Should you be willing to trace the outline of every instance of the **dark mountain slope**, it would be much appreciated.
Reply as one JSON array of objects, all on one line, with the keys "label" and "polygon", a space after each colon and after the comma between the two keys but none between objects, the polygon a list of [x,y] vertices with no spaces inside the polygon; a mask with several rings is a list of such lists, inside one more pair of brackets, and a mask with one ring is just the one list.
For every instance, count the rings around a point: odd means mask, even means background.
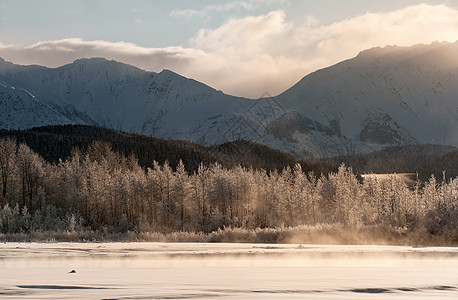
[{"label": "dark mountain slope", "polygon": [[458,176],[458,149],[452,146],[430,145],[410,145],[404,146],[390,147],[379,151],[363,154],[345,156],[341,156],[320,160],[323,162],[336,166],[340,165],[342,162],[352,167],[355,172],[360,173],[414,173],[418,171],[419,179],[424,180],[428,180],[433,173],[438,179],[442,179],[442,172],[446,170],[447,178]]},{"label": "dark mountain slope", "polygon": [[196,171],[200,163],[209,164],[217,162],[228,168],[238,165],[268,170],[280,170],[287,166],[294,167],[295,163],[300,163],[305,171],[313,171],[317,174],[326,173],[336,170],[323,163],[308,162],[278,150],[272,149],[266,146],[247,141],[236,141],[216,146],[206,147],[199,144],[185,141],[159,139],[105,128],[83,125],[65,125],[61,126],[49,126],[34,128],[27,130],[0,130],[0,137],[14,137],[20,143],[24,143],[43,157],[47,161],[55,163],[60,159],[64,160],[71,155],[72,149],[77,147],[84,151],[95,141],[99,141],[109,143],[114,151],[119,152],[127,156],[134,154],[142,167],[151,167],[154,161],[161,163],[167,160],[174,168],[181,158],[189,172]]}]

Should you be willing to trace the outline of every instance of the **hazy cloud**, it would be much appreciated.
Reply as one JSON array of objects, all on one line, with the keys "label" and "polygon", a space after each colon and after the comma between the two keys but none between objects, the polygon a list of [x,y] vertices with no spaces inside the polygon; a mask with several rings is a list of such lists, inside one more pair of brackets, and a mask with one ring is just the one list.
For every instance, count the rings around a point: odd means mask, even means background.
[{"label": "hazy cloud", "polygon": [[129,63],[146,70],[158,71],[167,68],[210,85],[227,93],[252,97],[259,97],[266,91],[273,94],[281,92],[292,85],[302,77],[315,70],[354,56],[360,51],[368,48],[393,44],[406,46],[421,43],[429,43],[435,40],[453,42],[458,39],[458,10],[442,5],[434,6],[423,4],[385,13],[370,13],[327,25],[310,16],[304,18],[301,23],[289,22],[283,11],[273,11],[264,15],[229,19],[216,29],[201,29],[190,41],[190,47],[144,48],[127,42],[85,41],[77,38],[43,42],[26,47],[11,45],[0,45],[0,57],[20,64],[41,64],[54,67],[67,63],[81,57],[103,57]]},{"label": "hazy cloud", "polygon": [[195,16],[203,16],[206,14],[204,10],[199,11],[194,9],[186,9],[182,10],[172,10],[170,14],[170,16],[177,17],[191,18]]},{"label": "hazy cloud", "polygon": [[0,44],[0,57],[17,63],[26,64],[39,64],[51,67],[57,67],[83,57],[103,57],[107,59],[112,59],[134,65],[147,70],[159,71],[165,68],[176,70],[186,70],[186,66],[193,61],[198,59],[204,54],[201,50],[178,47],[156,48],[144,48],[131,43],[121,42],[114,43],[105,41],[84,41],[78,38],[70,38],[61,40],[40,42],[27,47],[22,47],[11,45],[4,45]]},{"label": "hazy cloud", "polygon": [[195,16],[204,17],[209,16],[213,12],[218,12],[227,11],[239,8],[246,9],[252,9],[252,6],[247,2],[231,2],[226,4],[218,5],[211,5],[207,6],[201,10],[190,9],[178,10],[171,10],[170,16],[176,17],[180,17],[191,18]]},{"label": "hazy cloud", "polygon": [[211,13],[216,12],[221,12],[235,10],[239,9],[248,10],[253,10],[263,5],[284,4],[288,3],[288,0],[252,0],[248,1],[236,1],[223,4],[213,5],[209,5],[200,10],[191,9],[177,10],[172,10],[169,16],[180,17],[191,18],[195,16],[204,17],[211,15]]}]

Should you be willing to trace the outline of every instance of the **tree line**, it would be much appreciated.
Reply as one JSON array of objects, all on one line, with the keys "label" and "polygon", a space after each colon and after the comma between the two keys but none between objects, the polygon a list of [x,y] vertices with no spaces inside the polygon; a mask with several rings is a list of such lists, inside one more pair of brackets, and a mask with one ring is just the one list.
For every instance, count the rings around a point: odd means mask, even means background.
[{"label": "tree line", "polygon": [[189,174],[181,160],[174,169],[166,162],[161,164],[157,162],[146,168],[140,166],[135,155],[126,156],[112,150],[111,144],[103,142],[93,142],[85,151],[75,148],[67,159],[52,163],[47,162],[25,144],[18,144],[13,138],[2,138],[0,144],[1,197],[0,228],[2,233],[57,230],[74,230],[81,228],[110,232],[143,231],[153,232],[196,231],[208,232],[225,228],[270,228],[289,226],[325,224],[339,224],[346,227],[382,224],[412,230],[424,228],[431,234],[446,235],[458,242],[458,178],[450,179],[439,184],[434,177],[411,188],[396,176],[392,176],[384,182],[370,177],[362,181],[344,164],[335,172],[324,175],[304,171],[300,164],[276,172],[238,166],[227,168],[217,163],[209,165],[200,164],[195,172]]}]

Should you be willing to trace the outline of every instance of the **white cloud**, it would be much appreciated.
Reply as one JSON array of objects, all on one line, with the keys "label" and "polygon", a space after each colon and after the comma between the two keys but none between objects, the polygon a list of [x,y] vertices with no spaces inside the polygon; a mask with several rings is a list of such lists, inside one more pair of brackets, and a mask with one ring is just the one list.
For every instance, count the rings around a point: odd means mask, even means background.
[{"label": "white cloud", "polygon": [[172,10],[170,14],[170,16],[177,17],[191,18],[195,16],[205,16],[206,14],[205,10],[197,11],[199,10],[189,9],[185,9],[183,10]]},{"label": "white cloud", "polygon": [[315,70],[354,56],[360,51],[368,48],[393,44],[406,46],[421,43],[429,43],[435,40],[453,42],[458,39],[458,10],[442,5],[434,6],[423,4],[385,13],[370,13],[327,25],[310,16],[304,18],[300,24],[289,22],[283,11],[273,11],[265,15],[240,18],[230,18],[217,29],[201,29],[190,41],[191,47],[144,48],[127,42],[85,41],[78,39],[67,39],[56,41],[41,42],[27,47],[0,44],[0,57],[17,63],[28,64],[41,64],[55,67],[82,57],[92,57],[97,56],[129,63],[148,70],[157,71],[166,68],[195,79],[232,94],[253,97],[261,96],[265,92],[275,94],[283,91],[305,75]]},{"label": "white cloud", "polygon": [[223,12],[241,9],[242,10],[253,10],[261,6],[277,4],[285,4],[289,2],[288,0],[251,0],[247,1],[235,1],[223,4],[209,5],[200,10],[191,9],[177,10],[171,10],[170,16],[176,17],[180,17],[191,18],[197,16],[202,17],[206,17],[210,16],[214,12]]},{"label": "white cloud", "polygon": [[218,52],[227,50],[234,51],[238,53],[243,53],[247,52],[251,54],[256,53],[263,52],[267,44],[270,44],[273,39],[280,37],[289,31],[292,25],[285,22],[285,13],[282,11],[273,11],[266,15],[258,16],[251,16],[241,19],[230,19],[223,25],[216,29],[201,29],[195,37],[191,41],[192,45],[196,48],[205,50],[211,52]]}]

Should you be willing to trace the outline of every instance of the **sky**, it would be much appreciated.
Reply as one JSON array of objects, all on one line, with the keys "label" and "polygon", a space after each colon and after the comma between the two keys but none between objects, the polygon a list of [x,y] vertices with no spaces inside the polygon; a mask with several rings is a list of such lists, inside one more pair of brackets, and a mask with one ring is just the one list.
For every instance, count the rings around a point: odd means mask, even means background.
[{"label": "sky", "polygon": [[273,95],[283,92],[309,73],[355,56],[362,50],[390,45],[409,46],[422,43],[427,44],[437,41],[455,42],[458,38],[458,0],[386,0],[382,1],[352,0],[225,0],[218,1],[198,0],[132,0],[128,1],[114,0],[0,0],[0,58],[19,64],[34,64],[57,67],[83,57],[103,57],[134,65],[145,70],[157,72],[167,69],[202,82],[229,94],[257,98],[267,93]]}]

